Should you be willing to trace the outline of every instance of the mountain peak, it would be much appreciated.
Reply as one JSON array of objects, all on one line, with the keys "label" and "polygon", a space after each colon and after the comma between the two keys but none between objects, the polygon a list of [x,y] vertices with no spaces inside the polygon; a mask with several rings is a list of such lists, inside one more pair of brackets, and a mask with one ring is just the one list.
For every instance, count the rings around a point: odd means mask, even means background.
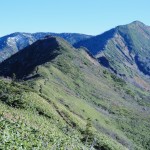
[{"label": "mountain peak", "polygon": [[147,26],[142,22],[137,20],[135,21],[134,21],[127,25],[141,26]]},{"label": "mountain peak", "polygon": [[142,24],[144,23],[138,20],[134,20],[136,21],[131,22],[131,24]]}]

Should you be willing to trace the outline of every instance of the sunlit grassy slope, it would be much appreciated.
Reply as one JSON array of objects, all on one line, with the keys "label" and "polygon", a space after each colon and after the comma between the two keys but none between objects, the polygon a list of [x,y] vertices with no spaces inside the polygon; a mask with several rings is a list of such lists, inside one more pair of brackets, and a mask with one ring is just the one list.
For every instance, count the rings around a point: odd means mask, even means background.
[{"label": "sunlit grassy slope", "polygon": [[[1,149],[65,149],[89,149],[91,148],[99,150],[126,150],[131,149],[144,150],[149,149],[150,139],[149,135],[150,131],[150,108],[149,93],[133,86],[112,74],[99,65],[99,63],[83,49],[75,49],[66,42],[59,38],[51,37],[51,38],[39,41],[24,50],[13,56],[0,65],[0,74],[6,76],[13,76],[13,81],[2,78],[0,81],[0,112],[1,116],[0,129],[0,137]],[[17,63],[17,69],[15,66]]]}]

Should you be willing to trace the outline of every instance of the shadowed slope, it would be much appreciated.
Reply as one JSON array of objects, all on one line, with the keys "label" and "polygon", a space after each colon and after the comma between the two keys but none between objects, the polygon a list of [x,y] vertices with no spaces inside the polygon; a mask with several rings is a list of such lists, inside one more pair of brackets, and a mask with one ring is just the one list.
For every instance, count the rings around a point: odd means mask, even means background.
[{"label": "shadowed slope", "polygon": [[51,61],[56,57],[62,53],[61,49],[61,45],[59,45],[60,38],[50,37],[48,38],[44,39],[36,42],[32,45],[28,47],[14,55],[10,58],[0,64],[0,75],[9,76],[11,77],[13,74],[14,72],[18,78],[20,79],[27,75],[32,71],[34,70],[36,66],[41,65],[49,61]]}]

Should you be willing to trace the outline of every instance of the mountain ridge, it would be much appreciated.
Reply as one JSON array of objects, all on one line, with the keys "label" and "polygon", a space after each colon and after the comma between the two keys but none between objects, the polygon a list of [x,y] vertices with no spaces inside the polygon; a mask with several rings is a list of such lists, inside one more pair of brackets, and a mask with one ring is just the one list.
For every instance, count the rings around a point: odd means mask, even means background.
[{"label": "mountain ridge", "polygon": [[[137,69],[133,59],[136,51],[142,57],[141,50],[136,50],[136,46],[140,47],[143,40],[137,42],[130,34],[125,34],[129,32],[125,25],[118,30],[122,33],[118,32],[114,34],[114,29],[106,33],[102,40],[104,49],[94,57],[89,50],[83,47],[75,48],[65,40],[59,37],[48,35],[35,42],[3,61],[0,65],[0,124],[3,128],[0,128],[0,149],[28,149],[63,149],[61,150],[71,149],[82,150],[80,149],[107,150],[149,150],[150,144],[149,139],[150,127],[150,93],[145,89],[149,84],[149,80]],[[133,83],[132,79],[136,80],[137,85]],[[99,44],[99,39],[95,42]],[[138,83],[144,87],[138,86]],[[130,45],[127,41],[131,41]],[[131,38],[134,42],[129,40]],[[124,35],[130,35],[129,37]]]},{"label": "mountain ridge", "polygon": [[[140,74],[139,78],[141,78],[141,80],[147,80],[144,82],[148,82],[147,79],[147,75],[149,76],[150,75],[149,68],[149,60],[148,56],[150,52],[149,48],[150,46],[150,31],[149,27],[138,21],[135,21],[131,23],[130,24],[118,26],[102,34],[92,38],[85,40],[79,42],[74,45],[77,48],[81,46],[85,47],[98,59],[100,63],[111,70],[115,73],[121,76],[126,76],[128,79],[131,76],[132,79]],[[132,81],[135,82],[136,84],[136,81]]]},{"label": "mountain ridge", "polygon": [[[108,54],[116,56],[123,65],[128,62],[128,55],[122,52],[119,48],[124,46],[122,36],[117,35],[107,42],[107,46],[113,49],[107,49],[108,53],[104,53],[102,58],[103,66],[99,58],[94,58],[86,48],[75,48],[62,38],[49,35],[37,41],[5,60],[0,65],[0,116],[2,128],[0,128],[0,149],[6,149],[23,148],[30,149],[34,148],[41,149],[77,149],[77,150],[94,148],[92,150],[149,150],[150,144],[149,139],[150,127],[150,100],[150,93],[144,89],[130,83],[122,74],[118,77],[118,72],[114,73],[108,69],[109,66],[113,67],[111,61],[106,57]],[[118,49],[113,45],[116,41]],[[136,75],[136,80],[142,82]],[[119,57],[115,54],[120,54]],[[126,59],[124,55],[127,55]]]}]

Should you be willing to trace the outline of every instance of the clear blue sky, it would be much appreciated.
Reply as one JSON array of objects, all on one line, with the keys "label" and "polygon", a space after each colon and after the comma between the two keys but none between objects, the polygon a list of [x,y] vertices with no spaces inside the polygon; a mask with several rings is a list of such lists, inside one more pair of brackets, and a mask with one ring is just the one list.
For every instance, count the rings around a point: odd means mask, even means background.
[{"label": "clear blue sky", "polygon": [[143,22],[148,25],[150,25],[150,0],[0,0],[0,36],[1,36],[15,32],[41,32],[39,31],[48,32],[73,32],[89,34],[95,35],[103,32],[118,25],[125,24],[129,23],[135,20],[139,20]]}]

